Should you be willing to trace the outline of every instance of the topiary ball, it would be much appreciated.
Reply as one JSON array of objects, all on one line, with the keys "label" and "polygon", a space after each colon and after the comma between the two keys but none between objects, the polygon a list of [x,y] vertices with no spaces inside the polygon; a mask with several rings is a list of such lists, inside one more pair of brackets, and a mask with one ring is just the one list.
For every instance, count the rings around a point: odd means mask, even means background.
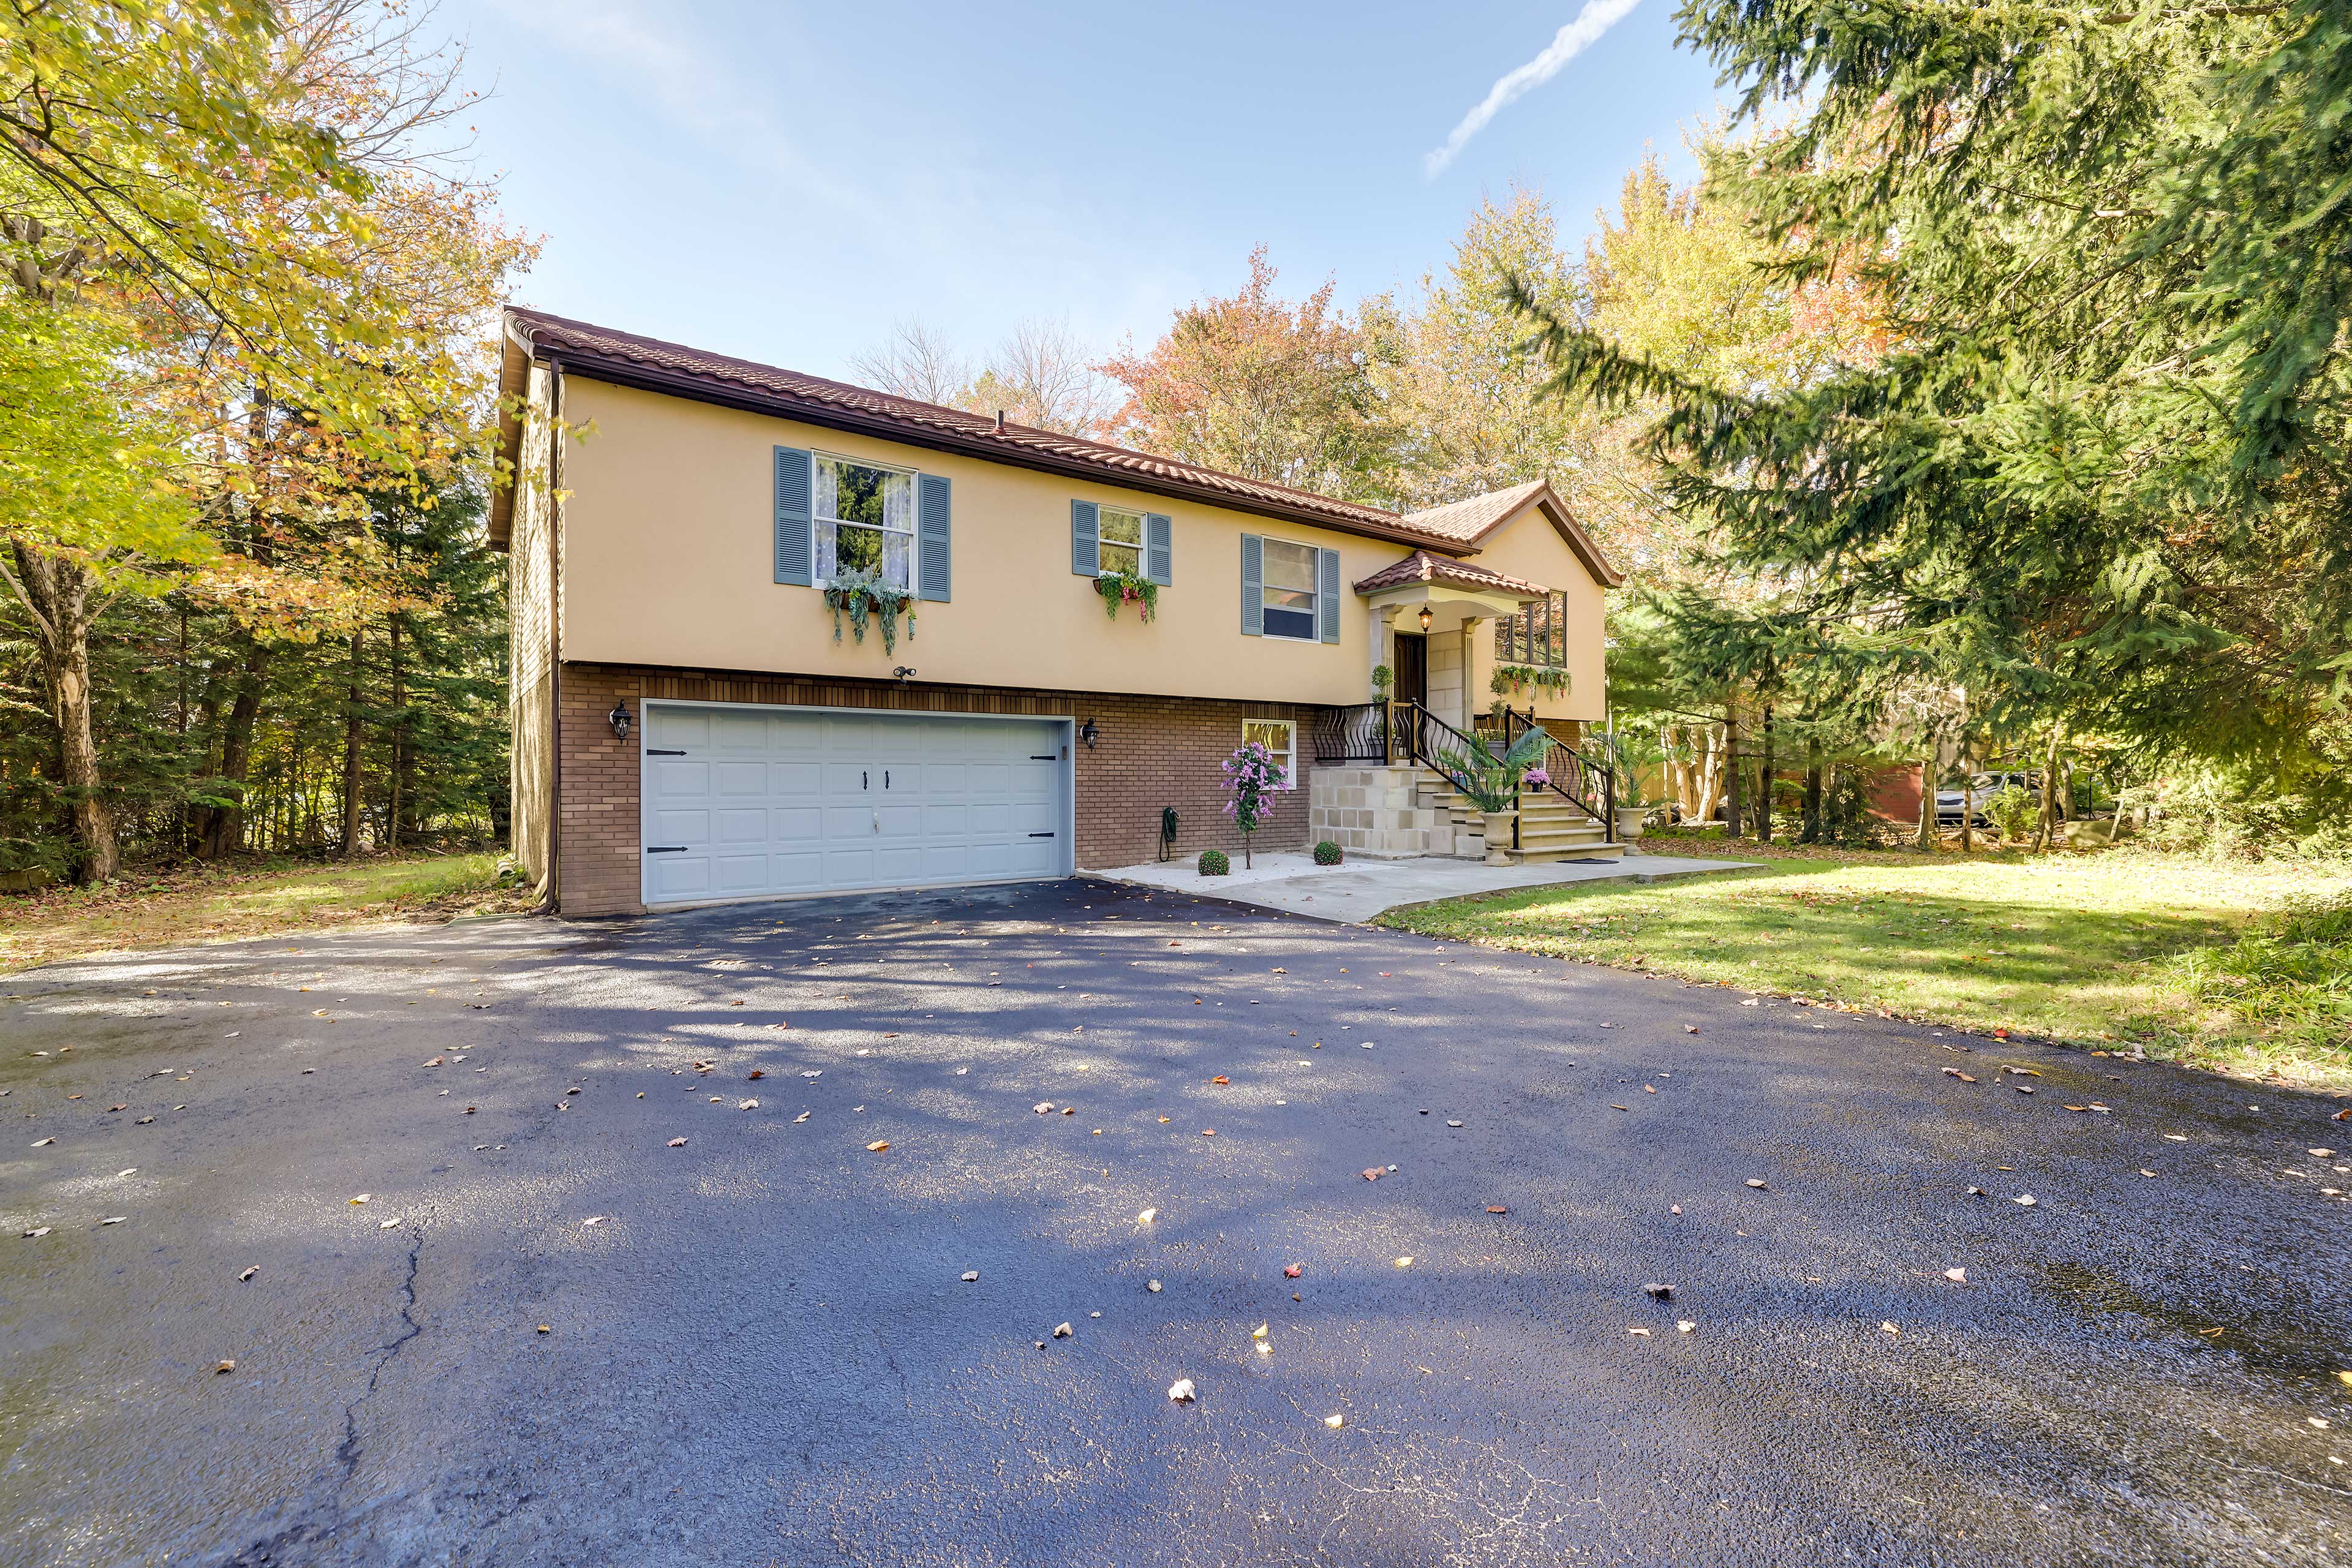
[{"label": "topiary ball", "polygon": [[1313,856],[1316,864],[1325,866],[1336,866],[1342,862],[1342,850],[1335,842],[1326,840],[1318,842],[1314,847]]},{"label": "topiary ball", "polygon": [[1200,875],[1206,876],[1223,876],[1230,873],[1230,860],[1223,851],[1212,848],[1203,851],[1200,857],[1198,866]]}]

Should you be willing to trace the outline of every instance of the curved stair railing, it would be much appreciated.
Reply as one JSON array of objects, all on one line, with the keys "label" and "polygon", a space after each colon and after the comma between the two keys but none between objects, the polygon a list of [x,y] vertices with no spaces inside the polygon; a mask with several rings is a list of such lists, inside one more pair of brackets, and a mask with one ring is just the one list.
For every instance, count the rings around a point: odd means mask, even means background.
[{"label": "curved stair railing", "polygon": [[[1601,825],[1612,838],[1615,830],[1615,796],[1613,773],[1606,765],[1553,740],[1541,764],[1550,783],[1538,787],[1576,806]],[[1414,702],[1399,702],[1395,729],[1401,748],[1411,759],[1444,774],[1445,771],[1436,755],[1444,749],[1469,752],[1472,738]],[[1500,750],[1507,749],[1529,730],[1541,728],[1532,716],[1507,708],[1500,713]]]}]

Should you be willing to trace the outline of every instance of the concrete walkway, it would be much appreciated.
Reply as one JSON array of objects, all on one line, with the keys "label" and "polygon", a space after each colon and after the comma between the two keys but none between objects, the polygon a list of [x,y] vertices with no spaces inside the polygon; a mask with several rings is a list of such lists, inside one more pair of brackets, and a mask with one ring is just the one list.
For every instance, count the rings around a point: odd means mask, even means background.
[{"label": "concrete walkway", "polygon": [[1236,863],[1227,877],[1203,877],[1197,872],[1197,857],[1088,873],[1108,879],[1213,898],[1338,921],[1363,923],[1388,910],[1457,897],[1594,880],[1656,880],[1739,868],[1753,863],[1628,853],[1619,861],[1571,861],[1499,868],[1435,856],[1395,860],[1353,860],[1336,867],[1318,867],[1306,852],[1258,853],[1250,870]]}]

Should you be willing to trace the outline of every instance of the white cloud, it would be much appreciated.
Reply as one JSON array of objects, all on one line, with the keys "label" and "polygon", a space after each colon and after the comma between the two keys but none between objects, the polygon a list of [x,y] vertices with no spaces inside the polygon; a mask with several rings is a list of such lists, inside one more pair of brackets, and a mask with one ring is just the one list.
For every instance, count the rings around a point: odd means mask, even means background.
[{"label": "white cloud", "polygon": [[1633,9],[1639,0],[1590,0],[1573,20],[1561,27],[1543,52],[1500,78],[1481,102],[1473,108],[1454,129],[1444,146],[1424,155],[1425,174],[1433,179],[1455,159],[1464,147],[1507,106],[1554,77],[1573,58]]}]

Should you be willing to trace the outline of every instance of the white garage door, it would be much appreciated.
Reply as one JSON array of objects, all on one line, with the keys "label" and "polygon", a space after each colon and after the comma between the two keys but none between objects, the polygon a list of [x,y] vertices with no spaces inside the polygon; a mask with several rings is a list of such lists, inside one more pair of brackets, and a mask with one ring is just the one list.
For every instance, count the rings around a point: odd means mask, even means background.
[{"label": "white garage door", "polygon": [[1044,721],[648,703],[644,711],[643,805],[644,900],[648,905],[1062,876],[1069,871],[1062,724]]}]

